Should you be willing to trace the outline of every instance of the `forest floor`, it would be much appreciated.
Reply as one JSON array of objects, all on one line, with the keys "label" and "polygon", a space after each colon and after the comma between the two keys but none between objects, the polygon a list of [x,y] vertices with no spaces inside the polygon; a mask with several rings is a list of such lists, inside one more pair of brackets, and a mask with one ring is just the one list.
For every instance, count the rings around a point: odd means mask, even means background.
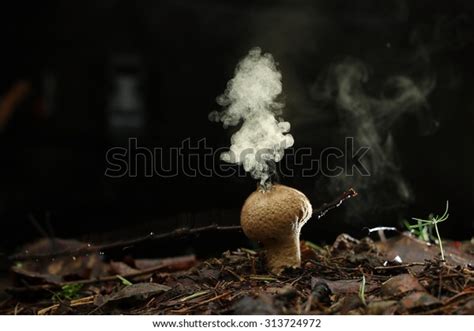
[{"label": "forest floor", "polygon": [[[404,233],[391,238],[375,242],[368,238],[357,240],[342,233],[332,245],[320,247],[309,242],[301,242],[302,268],[284,270],[278,277],[265,271],[263,253],[243,248],[224,252],[219,256],[199,262],[194,255],[158,259],[135,259],[127,257],[119,261],[106,261],[99,250],[75,257],[59,256],[47,259],[27,260],[12,263],[9,286],[0,294],[0,314],[247,314],[474,314],[474,243],[445,242],[446,263],[440,260],[438,247],[416,239],[409,234]],[[29,246],[30,253],[41,251],[45,242]],[[83,245],[78,242],[61,240],[56,245]]]}]

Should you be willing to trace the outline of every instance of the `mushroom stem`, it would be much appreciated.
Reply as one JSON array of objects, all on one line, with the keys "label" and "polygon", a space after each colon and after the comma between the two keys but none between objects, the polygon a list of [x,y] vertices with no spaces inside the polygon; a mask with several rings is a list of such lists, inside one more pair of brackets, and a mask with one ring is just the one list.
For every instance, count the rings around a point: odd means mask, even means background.
[{"label": "mushroom stem", "polygon": [[281,239],[263,243],[265,250],[265,254],[267,266],[272,273],[279,274],[287,267],[300,267],[301,265],[300,243],[299,236],[299,231],[294,235],[285,237]]}]

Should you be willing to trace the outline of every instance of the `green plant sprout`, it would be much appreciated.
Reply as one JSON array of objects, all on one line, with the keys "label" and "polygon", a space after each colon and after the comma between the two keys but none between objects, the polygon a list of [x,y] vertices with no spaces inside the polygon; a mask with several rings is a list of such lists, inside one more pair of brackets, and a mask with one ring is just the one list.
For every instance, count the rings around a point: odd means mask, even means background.
[{"label": "green plant sprout", "polygon": [[61,287],[61,291],[57,291],[59,292],[53,294],[53,300],[56,301],[60,301],[65,299],[67,300],[71,300],[76,299],[79,295],[79,293],[83,286],[83,284],[78,283],[76,284],[68,284]]},{"label": "green plant sprout", "polygon": [[[420,222],[416,222],[418,223],[414,225],[405,219],[403,223],[406,229],[412,234],[420,240],[427,242],[435,241],[435,238],[432,233],[432,227],[425,226]],[[429,218],[432,217],[432,214],[429,214]]]},{"label": "green plant sprout", "polygon": [[438,228],[438,224],[447,220],[449,216],[448,212],[449,208],[449,201],[446,201],[446,207],[444,212],[441,216],[430,214],[427,219],[413,218],[412,219],[418,222],[412,225],[405,221],[405,226],[420,239],[428,242],[433,239],[432,232],[433,227],[437,237],[433,240],[438,243],[440,250],[442,261],[445,261],[445,257],[444,252],[442,241]]},{"label": "green plant sprout", "polygon": [[363,275],[361,283],[359,289],[359,297],[364,306],[368,306],[367,305],[365,298],[365,294],[366,280],[365,275]]},{"label": "green plant sprout", "polygon": [[122,276],[120,275],[116,275],[117,278],[121,281],[123,285],[128,286],[132,285],[134,284]]}]

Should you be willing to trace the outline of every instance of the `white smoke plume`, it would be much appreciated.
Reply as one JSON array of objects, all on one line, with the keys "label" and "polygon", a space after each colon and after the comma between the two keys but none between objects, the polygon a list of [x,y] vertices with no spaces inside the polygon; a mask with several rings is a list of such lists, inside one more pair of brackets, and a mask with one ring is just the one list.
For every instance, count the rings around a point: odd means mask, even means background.
[{"label": "white smoke plume", "polygon": [[239,62],[235,70],[234,78],[230,80],[224,93],[217,98],[217,103],[225,108],[220,112],[216,111],[209,114],[209,120],[223,123],[224,128],[241,124],[240,129],[231,136],[230,150],[221,154],[221,159],[227,162],[243,165],[245,171],[250,173],[254,178],[260,181],[260,185],[265,187],[272,174],[272,164],[280,161],[283,157],[285,148],[291,147],[295,141],[289,132],[291,124],[276,116],[281,115],[283,104],[276,99],[282,92],[281,75],[271,54],[267,53],[263,54],[260,48],[254,48],[249,51],[248,55]]},{"label": "white smoke plume", "polygon": [[411,112],[418,113],[429,107],[427,98],[435,86],[434,78],[426,77],[418,82],[407,76],[391,76],[379,88],[378,96],[368,94],[366,86],[369,80],[369,71],[363,63],[356,60],[348,59],[331,67],[329,71],[321,81],[312,87],[312,95],[316,100],[331,103],[334,107],[341,122],[342,133],[355,139],[355,147],[364,146],[371,148],[361,161],[362,165],[368,170],[371,176],[339,176],[331,179],[331,187],[337,190],[349,186],[353,186],[361,193],[359,201],[363,201],[364,206],[376,206],[389,203],[381,200],[395,201],[394,197],[390,196],[384,199],[383,192],[394,192],[401,203],[409,201],[412,196],[408,185],[402,176],[396,161],[395,144],[391,131],[394,124],[403,114]]}]

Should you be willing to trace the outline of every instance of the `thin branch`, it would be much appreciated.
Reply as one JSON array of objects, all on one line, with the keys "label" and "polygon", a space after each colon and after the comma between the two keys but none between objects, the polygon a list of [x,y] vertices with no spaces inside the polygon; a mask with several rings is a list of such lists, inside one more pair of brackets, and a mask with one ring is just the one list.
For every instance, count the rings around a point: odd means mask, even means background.
[{"label": "thin branch", "polygon": [[401,269],[408,268],[414,266],[424,266],[427,264],[424,262],[411,262],[413,263],[408,263],[390,266],[377,266],[373,268],[376,270],[388,270]]},{"label": "thin branch", "polygon": [[214,230],[215,231],[232,231],[241,230],[241,226],[219,226],[215,224],[196,228],[191,228],[187,227],[179,228],[170,232],[158,234],[151,233],[146,236],[99,245],[94,245],[86,244],[81,247],[73,249],[65,249],[54,253],[36,254],[30,254],[20,253],[9,256],[9,260],[19,261],[40,259],[61,257],[64,256],[78,256],[90,253],[100,252],[101,251],[118,247],[123,247],[130,246],[150,240],[156,240],[173,238],[186,236],[202,232]]},{"label": "thin branch", "polygon": [[[41,259],[47,259],[65,256],[78,256],[90,253],[94,253],[113,248],[131,246],[150,240],[160,240],[187,236],[206,231],[234,231],[241,230],[240,225],[226,226],[220,226],[216,224],[211,224],[211,225],[195,228],[184,227],[176,229],[170,232],[158,234],[151,233],[146,236],[99,245],[94,245],[86,244],[81,247],[73,249],[65,249],[54,253],[34,254],[30,254],[20,253],[9,256],[9,260],[18,261]],[[317,217],[318,219],[322,217],[329,211],[340,206],[345,201],[358,195],[354,189],[350,188],[339,197],[331,202],[324,204],[313,212],[313,215]]]},{"label": "thin branch", "polygon": [[356,196],[357,196],[358,193],[352,188],[350,188],[350,189],[342,193],[341,196],[329,203],[325,203],[320,207],[317,209],[313,211],[313,215],[317,217],[317,219],[319,219],[326,215],[327,212],[338,207],[345,201]]}]

